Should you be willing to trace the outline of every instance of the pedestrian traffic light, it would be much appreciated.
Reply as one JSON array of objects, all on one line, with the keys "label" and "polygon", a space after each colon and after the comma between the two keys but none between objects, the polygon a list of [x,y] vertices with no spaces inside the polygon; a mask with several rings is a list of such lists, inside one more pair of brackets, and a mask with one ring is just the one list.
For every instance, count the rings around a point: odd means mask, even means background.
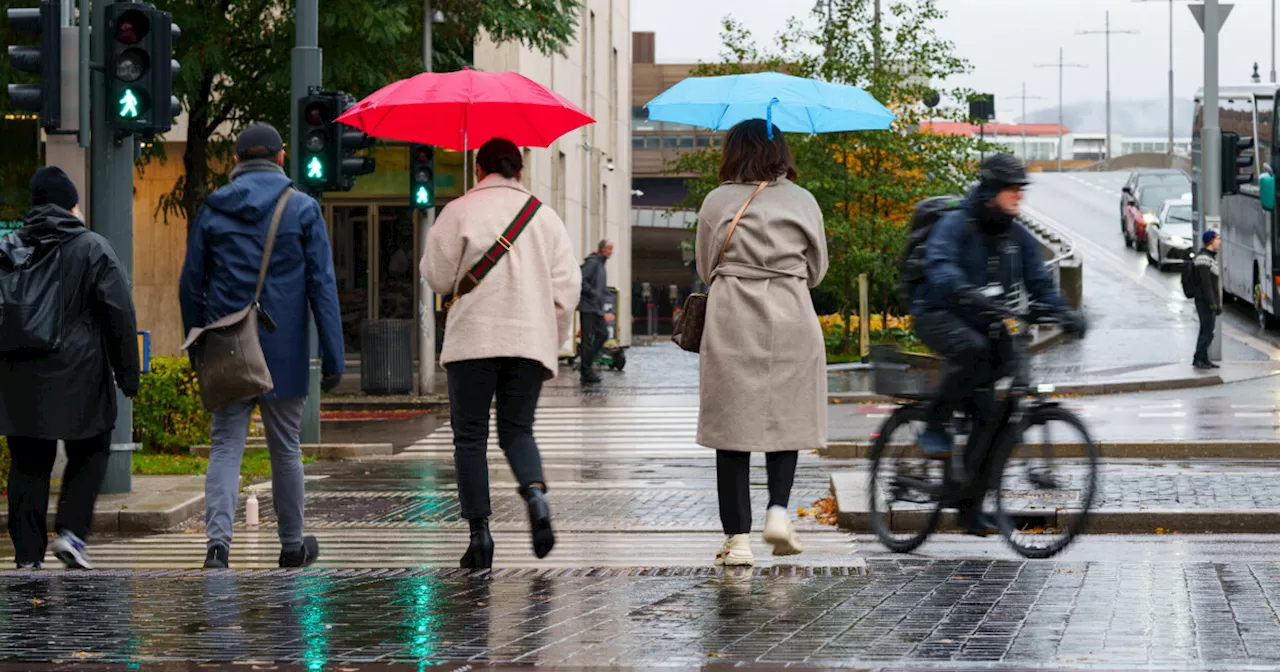
[{"label": "pedestrian traffic light", "polygon": [[422,211],[434,206],[434,194],[435,190],[434,175],[434,147],[430,145],[413,144],[409,148],[410,198],[411,206]]},{"label": "pedestrian traffic light", "polygon": [[1239,193],[1241,184],[1248,184],[1253,181],[1255,173],[1255,149],[1253,137],[1241,137],[1236,132],[1224,131],[1222,135],[1221,152],[1221,194],[1226,195]]},{"label": "pedestrian traffic light", "polygon": [[338,139],[334,137],[334,121],[338,115],[332,94],[316,92],[304,97],[299,101],[299,131],[297,136],[301,145],[300,163],[302,184],[312,193],[336,190],[336,162],[338,155]]},{"label": "pedestrian traffic light", "polygon": [[152,135],[170,130],[173,118],[181,112],[179,102],[173,95],[173,82],[181,68],[173,57],[173,42],[180,34],[180,29],[172,23],[171,15],[145,3],[116,3],[105,6],[109,42],[106,54],[108,125],[119,133]]},{"label": "pedestrian traffic light", "polygon": [[9,25],[14,31],[38,35],[38,46],[8,45],[7,52],[13,69],[37,75],[37,84],[8,84],[8,95],[11,106],[19,110],[37,113],[40,125],[45,128],[58,128],[61,124],[61,3],[57,0],[41,0],[39,8],[12,8],[7,10]]},{"label": "pedestrian traffic light", "polygon": [[[375,139],[354,127],[343,124],[336,124],[339,128],[334,132],[339,141],[339,188],[346,192],[354,187],[356,177],[374,172],[376,168],[375,159],[365,156],[357,156],[354,152],[373,146]],[[338,91],[335,95],[339,115],[354,106],[358,101],[349,94]]]}]

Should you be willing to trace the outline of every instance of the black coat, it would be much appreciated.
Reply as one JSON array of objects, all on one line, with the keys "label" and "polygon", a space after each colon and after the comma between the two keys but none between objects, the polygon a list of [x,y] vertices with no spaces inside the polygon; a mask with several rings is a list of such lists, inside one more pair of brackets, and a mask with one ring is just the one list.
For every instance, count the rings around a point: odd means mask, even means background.
[{"label": "black coat", "polygon": [[598,254],[594,253],[589,255],[581,267],[582,281],[579,307],[579,311],[586,314],[603,315],[608,293],[605,263],[607,258]]},{"label": "black coat", "polygon": [[130,396],[136,395],[139,384],[140,370],[136,336],[136,317],[129,282],[111,246],[102,236],[86,230],[80,220],[66,210],[54,205],[35,206],[27,213],[25,226],[13,237],[0,238],[0,249],[36,245],[38,239],[62,246],[62,274],[63,340],[60,349],[52,355],[0,355],[0,435],[69,440],[84,439],[105,433],[114,428],[117,409],[115,385]]}]

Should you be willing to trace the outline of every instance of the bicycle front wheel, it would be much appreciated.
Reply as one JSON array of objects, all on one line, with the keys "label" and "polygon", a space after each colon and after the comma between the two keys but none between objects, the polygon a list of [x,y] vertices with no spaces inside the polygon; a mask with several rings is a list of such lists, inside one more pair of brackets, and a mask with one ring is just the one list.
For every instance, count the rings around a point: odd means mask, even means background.
[{"label": "bicycle front wheel", "polygon": [[1068,410],[1055,406],[1031,408],[1021,426],[1006,432],[1002,440],[1001,467],[995,486],[998,522],[1002,534],[1012,548],[1022,556],[1035,559],[1052,557],[1066,548],[1085,527],[1096,494],[1099,451],[1083,422]]},{"label": "bicycle front wheel", "polygon": [[922,545],[937,527],[941,512],[941,503],[935,495],[921,488],[938,489],[944,482],[943,462],[925,457],[917,442],[919,434],[925,429],[927,417],[924,406],[913,404],[898,408],[884,422],[872,446],[872,461],[869,485],[869,506],[870,526],[878,538],[890,551],[907,554]]}]

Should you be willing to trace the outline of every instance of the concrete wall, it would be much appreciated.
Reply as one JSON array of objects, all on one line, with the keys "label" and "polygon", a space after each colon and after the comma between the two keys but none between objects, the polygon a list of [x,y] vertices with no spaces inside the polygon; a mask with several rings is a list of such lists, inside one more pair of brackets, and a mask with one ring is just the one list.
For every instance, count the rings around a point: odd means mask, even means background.
[{"label": "concrete wall", "polygon": [[[631,315],[631,148],[630,143],[631,65],[630,0],[585,0],[576,41],[561,55],[545,56],[518,43],[496,44],[485,35],[476,41],[475,64],[478,70],[518,72],[562,95],[596,119],[596,123],[557,139],[549,148],[526,149],[526,182],[531,190],[557,211],[565,222],[580,258],[592,252],[602,238],[615,242],[615,253],[607,268],[609,283],[619,289],[619,316]],[[622,343],[630,343],[631,319],[618,319]]]}]

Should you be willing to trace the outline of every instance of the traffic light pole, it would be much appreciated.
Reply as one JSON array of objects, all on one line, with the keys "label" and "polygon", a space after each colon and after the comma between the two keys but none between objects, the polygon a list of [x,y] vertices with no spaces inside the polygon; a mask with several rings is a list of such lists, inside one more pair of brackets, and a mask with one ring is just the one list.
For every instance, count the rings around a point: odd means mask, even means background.
[{"label": "traffic light pole", "polygon": [[[291,159],[290,174],[295,184],[303,184],[302,145],[299,130],[302,126],[298,102],[314,87],[320,87],[322,79],[322,51],[318,45],[318,0],[298,0],[296,8],[296,46],[292,53],[291,112],[289,151]],[[310,364],[308,393],[301,426],[301,444],[320,444],[320,397],[321,367],[317,332],[314,318],[308,309]]]},{"label": "traffic light pole", "polygon": [[[133,280],[133,185],[135,146],[136,139],[132,134],[118,137],[109,126],[108,118],[114,107],[107,99],[107,81],[104,72],[92,72],[92,83],[90,196],[89,203],[93,230],[106,238],[114,250],[131,285]],[[117,416],[111,440],[111,452],[107,475],[102,488],[103,493],[118,493],[131,491],[131,460],[133,447],[132,402],[117,391],[118,399]],[[105,63],[108,37],[105,30],[92,30],[91,43],[93,62]],[[92,10],[93,26],[105,26],[106,6],[113,4],[111,0],[97,0]]]},{"label": "traffic light pole", "polygon": [[[419,368],[416,388],[420,394],[434,394],[436,385],[434,379],[436,344],[435,311],[435,300],[433,292],[419,270]],[[431,72],[433,67],[433,10],[431,0],[423,0],[423,50],[424,72]],[[427,236],[435,218],[435,207],[434,202],[420,215],[420,225],[418,258],[422,259],[425,255]]]},{"label": "traffic light pole", "polygon": [[[1204,47],[1203,125],[1201,132],[1201,156],[1200,187],[1202,198],[1201,203],[1200,232],[1206,229],[1220,230],[1221,170],[1221,136],[1218,95],[1219,82],[1218,61],[1220,18],[1220,8],[1218,0],[1205,0],[1203,21]],[[1220,360],[1222,351],[1222,319],[1215,320],[1215,334],[1208,353],[1211,360]],[[1219,253],[1220,265],[1225,259],[1225,254]]]}]

